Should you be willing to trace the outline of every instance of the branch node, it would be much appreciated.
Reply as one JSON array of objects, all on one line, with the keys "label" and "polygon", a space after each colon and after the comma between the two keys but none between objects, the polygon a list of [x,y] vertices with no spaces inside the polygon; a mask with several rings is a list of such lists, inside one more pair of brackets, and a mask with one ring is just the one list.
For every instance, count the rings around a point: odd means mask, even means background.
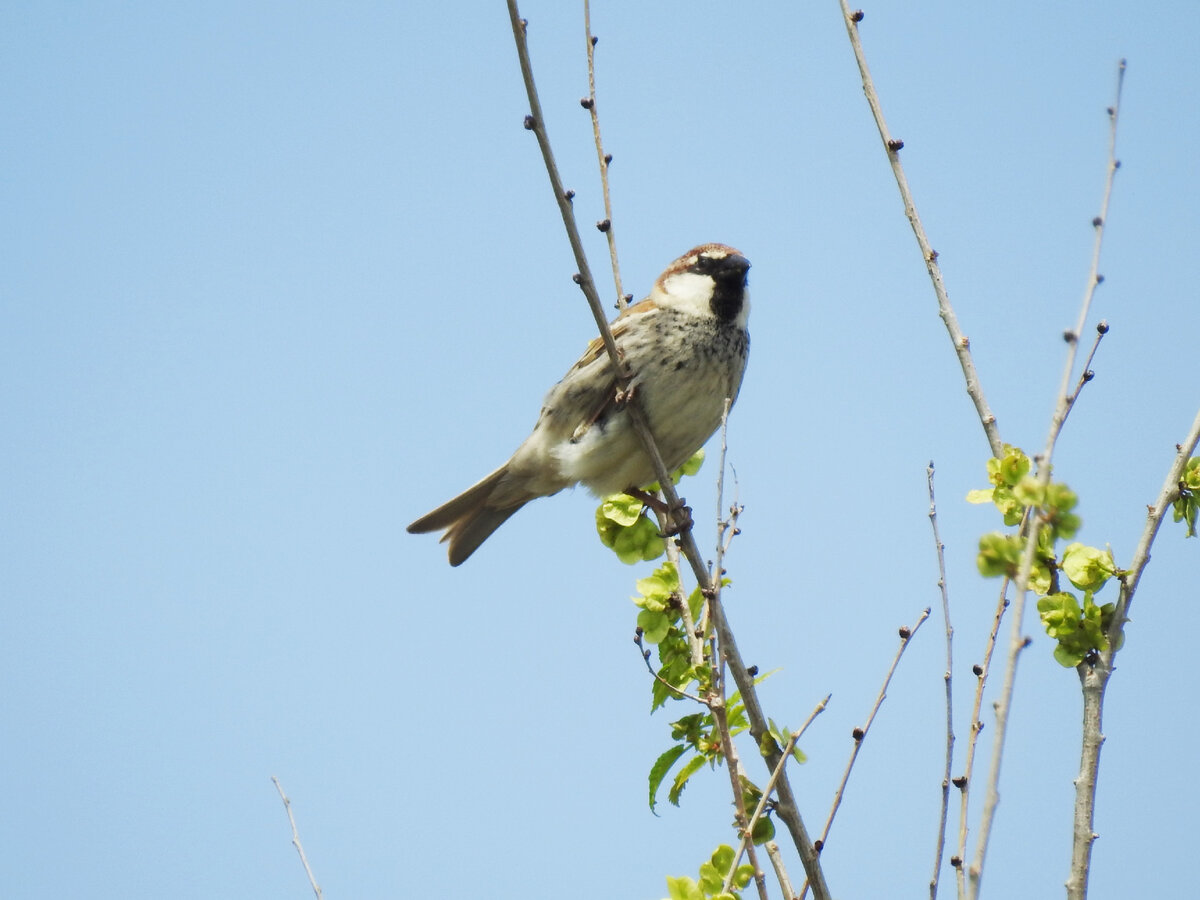
[{"label": "branch node", "polygon": [[611,229],[612,221],[606,218],[597,222],[596,225],[597,230],[603,233],[607,233]]},{"label": "branch node", "polygon": [[595,103],[594,98],[588,97],[582,97],[579,102],[582,108],[586,110],[590,110],[594,107]]},{"label": "branch node", "polygon": [[904,147],[904,143],[903,140],[891,138],[893,139],[888,139],[886,145],[889,152],[896,153]]},{"label": "branch node", "polygon": [[865,14],[863,10],[860,9],[853,12],[851,16],[851,20],[856,24],[861,23],[865,17]]}]

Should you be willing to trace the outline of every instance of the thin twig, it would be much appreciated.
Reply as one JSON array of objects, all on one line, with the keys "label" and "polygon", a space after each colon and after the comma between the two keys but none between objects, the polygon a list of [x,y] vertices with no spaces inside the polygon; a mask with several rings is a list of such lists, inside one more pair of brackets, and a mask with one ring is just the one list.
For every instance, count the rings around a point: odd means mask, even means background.
[{"label": "thin twig", "polygon": [[962,900],[966,893],[964,860],[966,856],[966,846],[968,834],[968,820],[969,798],[979,736],[984,726],[981,716],[984,693],[1001,623],[1009,604],[1007,593],[1010,581],[1006,576],[1002,582],[996,608],[984,651],[983,662],[972,667],[976,678],[976,689],[972,709],[963,774],[951,782],[960,788],[960,824],[957,853],[950,860],[956,871],[957,896]]},{"label": "thin twig", "polygon": [[[996,729],[987,792],[981,819],[980,831],[975,858],[968,873],[972,900],[978,897],[988,842],[998,800],[998,784],[1019,654],[1030,641],[1022,633],[1023,615],[1043,517],[1035,514],[1029,517],[1024,550],[1016,581],[1008,659],[1003,689],[996,705]],[[1125,61],[1121,59],[1118,70],[1115,103],[1108,111],[1110,123],[1109,159],[1100,215],[1093,220],[1094,240],[1092,256],[1078,320],[1074,330],[1066,332],[1067,354],[1044,451],[1038,459],[1038,483],[1043,490],[1049,484],[1054,450],[1072,402],[1068,389],[1073,375],[1079,340],[1090,310],[1096,288],[1103,280],[1099,272],[1100,253],[1115,176],[1119,165],[1115,152],[1120,99],[1125,70]]]},{"label": "thin twig", "polygon": [[[586,297],[614,369],[619,389],[627,391],[632,376],[616,346],[591,275],[570,201],[564,191],[550,145],[533,77],[526,37],[526,22],[520,17],[515,0],[506,0],[531,112],[525,121],[526,128],[534,132],[545,163],[551,184],[578,267],[578,282]],[[768,733],[768,724],[750,674],[741,657],[732,631],[724,615],[721,604],[710,604],[711,616],[723,658],[741,694],[753,739],[760,745],[764,734]],[[830,896],[818,858],[795,802],[785,772],[778,785],[777,813],[789,830],[818,900],[827,900]],[[650,431],[638,398],[634,395],[626,407],[632,424],[649,456],[669,509],[678,510],[682,505]],[[712,595],[712,579],[690,528],[686,526],[677,537],[704,596]],[[773,768],[778,762],[778,751],[773,749],[765,755],[766,765]]]},{"label": "thin twig", "polygon": [[711,704],[705,699],[690,693],[674,685],[661,676],[653,667],[650,661],[651,651],[644,644],[642,632],[640,626],[635,634],[635,643],[638,647],[648,671],[654,679],[662,684],[678,699],[688,699],[711,709]]},{"label": "thin twig", "polygon": [[934,485],[934,464],[931,460],[927,470],[927,485],[930,504],[929,517],[932,529],[938,566],[938,586],[941,598],[945,628],[946,650],[946,667],[944,675],[946,702],[946,753],[934,866],[930,886],[930,900],[936,900],[945,845],[954,747],[952,683],[953,663],[953,629],[950,617],[950,609],[946,573],[944,547],[939,535]]},{"label": "thin twig", "polygon": [[[856,727],[852,733],[854,745],[841,780],[834,796],[833,802],[819,841],[820,850],[824,850],[834,819],[842,801],[851,772],[866,736],[886,696],[887,690],[905,650],[925,620],[929,617],[931,610],[927,607],[922,612],[912,627],[903,626],[899,629],[900,643],[869,715],[864,725]],[[805,884],[800,894],[800,900],[804,900],[809,886]]]},{"label": "thin twig", "polygon": [[584,14],[587,49],[589,93],[587,107],[590,113],[602,186],[605,213],[605,217],[597,227],[606,235],[617,297],[617,308],[622,310],[627,307],[629,298],[625,295],[622,284],[613,224],[613,217],[610,191],[609,172],[612,156],[604,152],[596,103],[595,71],[594,58],[598,38],[591,33],[590,0],[584,0]]},{"label": "thin twig", "polygon": [[322,900],[323,892],[317,881],[309,863],[302,845],[293,813],[290,800],[285,793],[277,777],[271,776],[272,781],[276,787],[283,803],[288,817],[292,832],[292,844],[296,848],[310,884],[318,900]]},{"label": "thin twig", "polygon": [[1103,320],[1096,325],[1096,335],[1088,355],[1079,374],[1078,380],[1074,389],[1067,399],[1067,409],[1063,424],[1073,409],[1085,385],[1093,379],[1095,374],[1091,367],[1101,341],[1111,328],[1106,321]]},{"label": "thin twig", "polygon": [[719,600],[724,573],[724,558],[733,538],[739,531],[736,526],[737,519],[741,511],[740,505],[735,501],[731,506],[729,519],[723,518],[725,472],[728,446],[727,439],[728,417],[731,406],[731,398],[725,398],[722,412],[720,433],[721,437],[719,464],[720,468],[717,479],[717,529],[716,558],[714,569],[713,590]]},{"label": "thin twig", "polygon": [[962,332],[947,294],[937,260],[938,254],[930,244],[915,206],[899,157],[903,142],[893,138],[888,130],[878,96],[870,74],[858,32],[858,24],[863,18],[862,11],[852,12],[845,0],[839,0],[848,34],[861,76],[864,92],[883,142],[904,205],[904,209],[917,241],[937,298],[939,313],[947,329],[964,375],[968,394],[974,404],[993,456],[1003,457],[1003,445],[994,415],[987,404],[969,347],[969,339]]},{"label": "thin twig", "polygon": [[[772,771],[770,779],[764,788],[759,802],[753,814],[749,819],[743,831],[741,842],[735,854],[734,860],[723,886],[722,893],[728,893],[731,887],[733,875],[740,861],[742,853],[751,845],[753,829],[764,813],[776,783],[787,761],[791,757],[796,744],[816,717],[824,711],[831,699],[831,694],[827,694],[814,708],[800,728],[791,734],[781,756],[778,766]],[[787,888],[781,883],[781,888],[785,889],[785,896],[791,898]]]}]

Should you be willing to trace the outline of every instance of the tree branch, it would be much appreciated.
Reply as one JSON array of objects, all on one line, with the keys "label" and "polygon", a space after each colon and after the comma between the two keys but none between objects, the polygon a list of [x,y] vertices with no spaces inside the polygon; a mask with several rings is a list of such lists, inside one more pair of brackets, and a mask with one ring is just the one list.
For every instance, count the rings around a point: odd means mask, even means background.
[{"label": "tree branch", "polygon": [[[1002,694],[996,705],[996,728],[988,787],[975,859],[969,872],[972,900],[978,896],[988,841],[998,799],[998,783],[1018,657],[1030,640],[1022,634],[1023,613],[1043,519],[1041,515],[1035,514],[1027,518],[1026,543],[1016,581],[1008,662]],[[1068,350],[1044,451],[1038,459],[1037,483],[1043,490],[1049,484],[1052,466],[1051,461],[1058,437],[1073,403],[1073,396],[1068,392],[1073,373],[1080,335],[1086,322],[1096,288],[1103,280],[1099,272],[1100,253],[1115,176],[1120,162],[1114,157],[1121,91],[1126,65],[1122,59],[1119,63],[1115,103],[1107,110],[1110,122],[1109,159],[1100,215],[1092,221],[1095,232],[1093,251],[1078,321],[1075,329],[1064,334]],[[1099,710],[1097,706],[1096,721],[1098,730]]]},{"label": "tree branch", "polygon": [[271,779],[275,786],[285,807],[292,832],[292,843],[297,851],[310,884],[318,900],[322,900],[323,892],[316,880],[302,845],[293,813],[290,800],[285,793],[277,777],[271,775]]},{"label": "tree branch", "polygon": [[930,503],[929,517],[933,534],[938,565],[938,586],[941,599],[945,626],[946,652],[946,668],[944,674],[946,701],[946,750],[944,774],[941,789],[941,802],[933,872],[930,883],[930,899],[936,900],[945,845],[955,737],[953,727],[952,675],[953,671],[953,628],[951,622],[945,562],[944,546],[939,535],[934,487],[934,464],[931,460],[927,470],[927,484]]},{"label": "tree branch", "polygon": [[865,94],[885,148],[904,205],[904,209],[917,241],[937,298],[939,313],[946,327],[964,375],[968,394],[974,404],[993,456],[1003,456],[1003,445],[996,422],[984,395],[969,347],[969,339],[963,334],[947,294],[938,262],[938,255],[929,242],[914,203],[899,156],[903,142],[892,137],[886,124],[881,105],[867,63],[858,32],[858,24],[864,18],[861,11],[851,12],[846,0],[839,0],[846,28],[859,69]]},{"label": "tree branch", "polygon": [[[819,847],[823,850],[832,826],[833,821],[840,806],[853,767],[866,736],[885,698],[888,687],[903,654],[913,637],[930,614],[930,608],[925,608],[912,627],[902,626],[899,630],[901,641],[870,713],[864,725],[854,728],[852,735],[854,742],[853,749],[834,797],[833,803],[819,840]],[[804,900],[808,889],[807,883],[800,892],[800,900]]]},{"label": "tree branch", "polygon": [[[627,390],[632,374],[618,351],[601,304],[586,258],[570,201],[563,188],[550,145],[534,81],[526,37],[526,22],[520,16],[515,0],[506,0],[531,112],[525,121],[526,128],[534,132],[545,163],[553,191],[578,268],[578,282],[584,293],[615,371],[620,389]],[[752,678],[742,660],[731,629],[719,603],[710,603],[712,619],[722,653],[742,697],[753,738],[759,746],[768,727]],[[778,787],[777,813],[789,830],[818,900],[827,900],[830,896],[816,852],[805,828],[785,773],[782,773]],[[627,408],[631,421],[650,458],[669,508],[678,510],[681,504],[635,394]],[[690,528],[684,528],[678,536],[682,549],[705,596],[712,597],[712,580]],[[779,763],[779,750],[773,749],[765,755],[767,766],[773,770]]]}]

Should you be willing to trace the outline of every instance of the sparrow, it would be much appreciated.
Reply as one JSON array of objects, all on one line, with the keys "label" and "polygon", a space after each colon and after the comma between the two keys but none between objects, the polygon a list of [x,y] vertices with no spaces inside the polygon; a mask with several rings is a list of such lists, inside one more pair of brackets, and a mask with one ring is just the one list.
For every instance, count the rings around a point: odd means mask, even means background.
[{"label": "sparrow", "polygon": [[[647,298],[624,309],[610,325],[615,342],[633,374],[632,387],[668,470],[678,468],[706,442],[720,424],[727,398],[732,405],[739,392],[749,350],[747,272],[751,264],[740,252],[721,243],[698,245],[671,263],[656,281]],[[656,479],[650,459],[634,429],[610,359],[600,338],[596,338],[545,398],[533,431],[506,463],[457,496],[407,526],[409,534],[443,531],[451,566],[461,565],[499,526],[530,501],[581,483],[597,496],[608,496],[649,484]]]}]

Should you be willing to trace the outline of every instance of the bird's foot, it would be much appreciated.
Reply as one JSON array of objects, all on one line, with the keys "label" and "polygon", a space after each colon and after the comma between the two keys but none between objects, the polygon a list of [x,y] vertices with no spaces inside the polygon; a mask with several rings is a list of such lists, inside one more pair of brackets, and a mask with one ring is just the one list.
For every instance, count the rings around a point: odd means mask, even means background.
[{"label": "bird's foot", "polygon": [[635,396],[637,392],[637,384],[633,383],[626,389],[617,389],[615,396],[615,403],[618,410],[624,409]]}]

